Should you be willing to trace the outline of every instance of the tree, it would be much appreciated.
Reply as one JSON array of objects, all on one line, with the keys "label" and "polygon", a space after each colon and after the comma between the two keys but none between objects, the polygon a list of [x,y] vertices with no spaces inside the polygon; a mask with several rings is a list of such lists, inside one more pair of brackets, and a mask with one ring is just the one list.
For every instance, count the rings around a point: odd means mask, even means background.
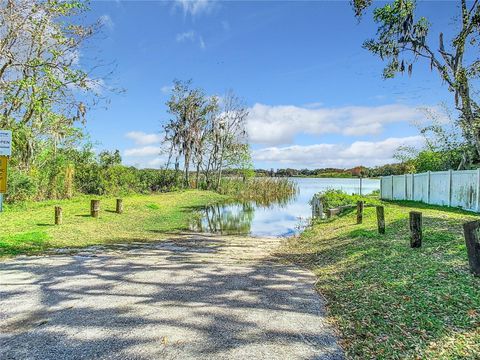
[{"label": "tree", "polygon": [[[477,53],[477,49],[480,32],[480,3],[476,0],[469,6],[466,0],[459,1],[459,25],[455,35],[449,41],[445,41],[443,32],[439,33],[436,43],[429,38],[429,32],[430,24],[425,17],[418,17],[415,1],[411,0],[395,0],[393,3],[374,9],[373,14],[374,21],[379,25],[376,39],[367,40],[364,44],[365,48],[388,62],[384,70],[383,76],[388,79],[406,71],[412,75],[414,64],[421,59],[429,62],[431,69],[435,69],[454,97],[455,105],[460,114],[458,123],[462,130],[464,136],[474,147],[480,156],[480,109],[476,93],[473,87],[473,82],[480,76],[480,59]],[[372,0],[353,0],[354,9],[357,17],[361,17],[372,3]],[[456,27],[450,30],[455,31]]]},{"label": "tree", "polygon": [[100,22],[90,25],[77,24],[80,14],[88,10],[82,1],[26,0],[18,1],[6,0],[0,2],[0,128],[14,129],[14,161],[20,168],[29,169],[38,153],[44,148],[46,143],[54,148],[54,153],[64,139],[82,135],[75,127],[84,123],[87,110],[101,98],[99,91],[102,86],[102,81],[92,77],[93,70],[88,72],[82,69],[79,63],[79,53],[83,43],[97,33],[101,26]]},{"label": "tree", "polygon": [[206,188],[218,188],[221,182],[223,170],[229,168],[242,169],[244,177],[248,175],[252,166],[246,130],[246,120],[248,113],[246,106],[231,92],[227,93],[221,100],[216,96],[206,96],[204,90],[192,87],[190,82],[175,81],[171,97],[167,103],[170,112],[173,116],[163,127],[166,135],[164,143],[168,146],[168,154],[167,169],[173,161],[176,170],[178,170],[182,161],[184,169],[183,174],[184,186],[190,186],[190,167],[194,167],[196,173],[195,186],[198,187],[200,183],[200,175],[204,174]]},{"label": "tree", "polygon": [[192,159],[200,161],[203,153],[203,147],[204,141],[208,127],[208,120],[210,115],[216,111],[217,107],[217,103],[216,98],[208,98],[202,89],[191,89],[191,80],[184,82],[176,80],[173,88],[171,97],[167,103],[170,112],[173,116],[164,127],[166,135],[165,141],[170,145],[169,158],[169,163],[173,155],[175,158],[175,168],[178,169],[180,157],[183,157],[184,173],[184,184],[186,187],[190,186],[189,172]]},{"label": "tree", "polygon": [[239,167],[243,172],[245,176],[253,166],[251,159],[246,128],[246,123],[248,115],[248,110],[241,100],[230,90],[223,98],[223,100],[220,114],[214,119],[211,136],[210,135],[211,154],[208,160],[207,173],[213,170],[216,176],[216,189],[220,186],[223,170],[226,168]]},{"label": "tree", "polygon": [[407,166],[411,172],[440,171],[452,169],[460,170],[471,167],[473,158],[475,157],[475,151],[463,137],[458,128],[453,125],[450,112],[446,112],[446,120],[437,113],[431,110],[426,110],[426,115],[429,120],[428,125],[416,124],[417,127],[424,140],[425,145],[420,149],[412,147],[400,147],[396,152],[394,157],[399,160]]},{"label": "tree", "polygon": [[106,168],[121,164],[122,159],[121,158],[120,151],[118,150],[112,151],[104,150],[98,155],[100,167]]}]

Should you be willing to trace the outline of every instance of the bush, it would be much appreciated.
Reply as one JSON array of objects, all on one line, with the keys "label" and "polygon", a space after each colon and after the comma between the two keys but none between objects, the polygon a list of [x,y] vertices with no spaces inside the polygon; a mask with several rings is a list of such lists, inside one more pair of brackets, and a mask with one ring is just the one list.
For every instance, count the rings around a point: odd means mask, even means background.
[{"label": "bush", "polygon": [[359,201],[363,201],[368,204],[372,204],[374,205],[380,203],[378,196],[363,196],[356,194],[350,195],[346,193],[341,190],[328,190],[319,194],[321,198],[323,205],[325,209],[334,208],[341,206],[351,205],[355,205]]},{"label": "bush", "polygon": [[22,172],[13,169],[9,171],[8,178],[8,184],[6,196],[6,202],[14,202],[30,200],[36,196],[38,189],[36,182],[34,178]]}]

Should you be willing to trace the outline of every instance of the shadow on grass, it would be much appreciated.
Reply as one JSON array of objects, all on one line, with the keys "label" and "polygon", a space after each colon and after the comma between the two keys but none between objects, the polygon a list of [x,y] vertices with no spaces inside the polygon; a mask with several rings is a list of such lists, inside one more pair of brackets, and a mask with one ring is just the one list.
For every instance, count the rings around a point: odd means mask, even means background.
[{"label": "shadow on grass", "polygon": [[[423,246],[417,249],[410,249],[408,218],[387,222],[385,235],[378,234],[375,224],[354,225],[338,218],[339,224],[324,223],[316,226],[323,229],[317,238],[314,232],[304,239],[292,240],[291,252],[284,252],[278,256],[309,268],[318,275],[317,287],[327,298],[332,314],[339,322],[344,338],[349,339],[347,347],[350,355],[357,358],[407,358],[411,357],[436,358],[441,355],[430,344],[442,344],[445,338],[450,339],[444,346],[449,346],[445,356],[455,358],[466,353],[473,355],[480,339],[478,328],[480,324],[480,314],[472,309],[480,309],[480,279],[470,274],[464,239],[462,235],[462,220],[431,216],[423,216]],[[467,340],[457,337],[460,332],[468,335]]]},{"label": "shadow on grass", "polygon": [[381,200],[388,204],[399,205],[397,206],[411,208],[422,209],[435,210],[464,215],[476,216],[480,216],[480,214],[476,213],[472,211],[468,211],[458,207],[451,207],[438,205],[428,204],[420,202],[413,201],[407,200]]}]

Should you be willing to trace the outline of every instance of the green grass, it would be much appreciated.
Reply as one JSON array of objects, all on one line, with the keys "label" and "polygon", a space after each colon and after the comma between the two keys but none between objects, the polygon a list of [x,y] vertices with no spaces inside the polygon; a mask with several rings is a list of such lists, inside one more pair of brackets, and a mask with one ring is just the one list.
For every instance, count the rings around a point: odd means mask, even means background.
[{"label": "green grass", "polygon": [[[291,239],[280,254],[288,259],[312,269],[318,277],[317,289],[326,297],[330,319],[338,326],[348,358],[363,359],[480,359],[480,278],[475,277],[469,272],[468,261],[462,228],[464,222],[480,218],[475,215],[458,210],[405,202],[396,204],[385,203],[386,235],[378,235],[376,227],[375,208],[365,208],[364,223],[356,226],[356,212],[350,212],[340,217],[319,222],[296,239]],[[409,246],[408,212],[413,210],[421,211],[423,215],[424,238],[422,248],[412,250]]]},{"label": "green grass", "polygon": [[[81,197],[70,200],[37,202],[31,202],[9,207],[0,215],[0,257],[11,256],[21,254],[32,254],[39,253],[51,248],[82,247],[93,245],[124,242],[161,240],[167,237],[169,233],[187,229],[192,210],[198,207],[225,199],[226,197],[212,192],[192,190],[151,195],[140,195],[124,197],[124,213],[120,215],[115,213],[115,198],[103,197]],[[90,200],[94,198],[101,199],[101,211],[98,219],[90,217]],[[54,225],[54,205],[60,205],[63,209],[63,224],[59,226]]]}]

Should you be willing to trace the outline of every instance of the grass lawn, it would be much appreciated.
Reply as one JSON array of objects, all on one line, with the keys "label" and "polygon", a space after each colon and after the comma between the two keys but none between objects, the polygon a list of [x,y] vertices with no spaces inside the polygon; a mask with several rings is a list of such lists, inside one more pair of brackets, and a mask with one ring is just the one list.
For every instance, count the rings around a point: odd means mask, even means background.
[{"label": "grass lawn", "polygon": [[[82,247],[90,245],[125,242],[158,240],[168,237],[167,233],[187,229],[191,211],[194,208],[219,201],[226,197],[213,192],[189,190],[176,192],[151,195],[139,195],[124,197],[124,213],[120,215],[115,213],[115,198],[101,197],[81,197],[70,200],[37,202],[31,202],[10,207],[0,214],[0,257],[22,254],[35,254],[51,248],[74,247]],[[99,218],[90,218],[90,199],[101,199],[101,209]],[[60,205],[63,209],[63,224],[59,226],[54,225],[54,205]]]},{"label": "grass lawn", "polygon": [[[405,203],[385,203],[386,235],[378,235],[376,227],[375,208],[365,208],[363,225],[356,225],[356,214],[352,212],[333,219],[321,221],[296,239],[291,239],[285,246],[281,255],[314,271],[318,277],[317,286],[328,302],[329,316],[340,330],[343,344],[349,358],[362,359],[480,359],[480,278],[476,278],[469,272],[468,261],[462,226],[463,222],[480,218],[462,211],[404,202]],[[423,215],[424,238],[422,248],[412,250],[409,245],[408,213],[413,210],[421,211]]]}]

